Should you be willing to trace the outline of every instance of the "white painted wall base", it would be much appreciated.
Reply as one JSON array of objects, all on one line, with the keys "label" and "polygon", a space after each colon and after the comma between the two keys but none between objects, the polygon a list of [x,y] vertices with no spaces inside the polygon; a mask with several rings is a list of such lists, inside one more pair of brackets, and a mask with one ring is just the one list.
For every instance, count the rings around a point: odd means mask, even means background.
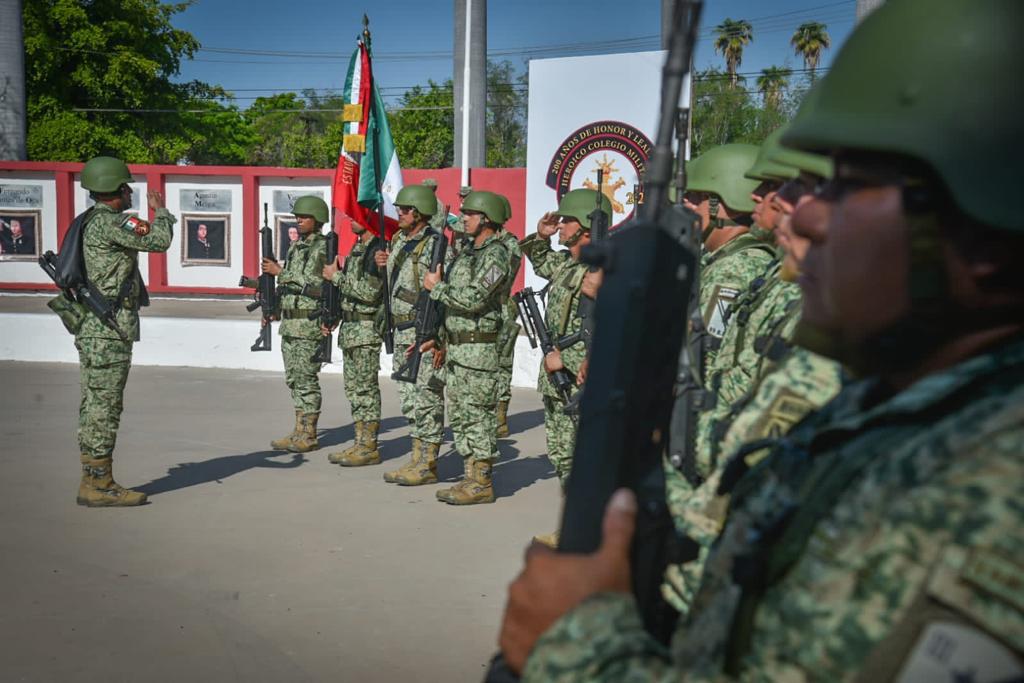
[{"label": "white painted wall base", "polygon": [[[275,332],[272,352],[249,352],[259,330],[252,321],[158,317],[146,317],[141,322],[142,341],[133,346],[133,363],[142,366],[202,367],[284,372],[280,350],[280,338]],[[77,363],[78,357],[73,338],[64,328],[56,315],[44,314],[0,314],[0,360]],[[512,383],[515,387],[535,388],[541,355],[539,349],[531,349],[526,337],[520,336],[517,342]],[[334,362],[325,366],[321,372],[338,373],[342,371],[341,351],[335,348]],[[392,367],[391,356],[381,351],[381,375],[389,375]]]}]

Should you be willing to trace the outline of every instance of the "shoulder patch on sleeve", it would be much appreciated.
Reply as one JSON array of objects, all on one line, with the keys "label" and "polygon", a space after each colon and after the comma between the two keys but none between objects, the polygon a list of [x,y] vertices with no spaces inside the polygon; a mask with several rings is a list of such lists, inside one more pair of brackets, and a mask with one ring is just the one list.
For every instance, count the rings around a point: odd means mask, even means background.
[{"label": "shoulder patch on sleeve", "polygon": [[481,282],[486,289],[489,289],[497,283],[502,278],[503,272],[501,268],[497,265],[491,265],[484,273],[481,278]]},{"label": "shoulder patch on sleeve", "polygon": [[970,683],[1019,681],[1024,675],[1024,666],[1011,650],[985,632],[964,624],[939,621],[927,625],[918,639],[895,681],[899,683],[929,683],[946,680],[951,683]]},{"label": "shoulder patch on sleeve", "polygon": [[729,310],[740,294],[740,290],[735,288],[717,285],[713,291],[704,312],[705,327],[710,335],[717,338],[723,338],[727,323]]}]

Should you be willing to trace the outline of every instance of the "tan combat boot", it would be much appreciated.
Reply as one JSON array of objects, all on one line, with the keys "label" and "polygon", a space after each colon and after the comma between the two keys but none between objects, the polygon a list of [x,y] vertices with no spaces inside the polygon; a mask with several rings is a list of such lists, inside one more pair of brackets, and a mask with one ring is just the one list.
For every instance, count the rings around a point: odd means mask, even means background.
[{"label": "tan combat boot", "polygon": [[339,464],[346,458],[362,449],[363,433],[363,427],[364,423],[360,421],[355,421],[354,426],[355,438],[352,446],[340,452],[330,453],[328,456],[328,461],[333,464]]},{"label": "tan combat boot", "polygon": [[509,401],[499,401],[497,404],[497,427],[496,436],[499,438],[504,438],[510,436],[510,429],[507,420]]},{"label": "tan combat boot", "polygon": [[412,466],[396,474],[394,483],[404,486],[417,486],[437,482],[437,467],[436,463],[440,444],[424,443],[420,441],[420,457]]},{"label": "tan combat boot", "polygon": [[301,417],[302,413],[299,411],[295,411],[295,424],[292,433],[280,439],[274,440],[271,443],[271,447],[276,450],[290,450],[289,446],[292,444],[293,440],[299,436],[301,425]]},{"label": "tan combat boot", "polygon": [[300,428],[297,436],[293,437],[290,444],[285,449],[294,453],[303,453],[315,450],[319,447],[317,435],[317,426],[319,413],[309,413],[305,414],[300,414],[299,421]]},{"label": "tan combat boot", "polygon": [[559,533],[560,532],[556,531],[548,534],[538,534],[533,537],[533,541],[540,543],[554,549],[558,549]]},{"label": "tan combat boot", "polygon": [[378,449],[377,436],[380,424],[379,422],[364,422],[356,424],[361,424],[361,437],[356,448],[347,450],[336,462],[345,467],[354,467],[379,464],[381,462],[380,453]]},{"label": "tan combat boot", "polygon": [[396,470],[385,472],[383,476],[386,483],[397,483],[397,477],[418,468],[418,463],[421,458],[420,452],[421,450],[421,441],[417,438],[412,436],[412,447],[411,460],[407,463]]},{"label": "tan combat boot", "polygon": [[148,500],[146,494],[121,487],[112,478],[112,459],[92,459],[83,454],[81,459],[83,468],[83,474],[76,501],[80,505],[91,507],[130,507],[142,505]]},{"label": "tan combat boot", "polygon": [[492,478],[492,465],[487,462],[466,459],[466,478],[451,488],[438,491],[436,495],[438,499],[452,505],[469,505],[485,503],[493,503],[495,499]]}]

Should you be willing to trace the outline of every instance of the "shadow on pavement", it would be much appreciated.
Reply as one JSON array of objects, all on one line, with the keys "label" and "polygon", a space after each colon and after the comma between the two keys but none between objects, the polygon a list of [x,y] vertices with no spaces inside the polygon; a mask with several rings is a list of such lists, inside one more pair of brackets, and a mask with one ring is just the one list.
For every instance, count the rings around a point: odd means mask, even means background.
[{"label": "shadow on pavement", "polygon": [[[353,442],[355,437],[354,424],[351,422],[341,426],[324,429],[322,425],[319,430],[318,439],[321,449],[342,444],[347,444]],[[401,415],[382,419],[379,436],[381,443],[389,438],[388,431],[404,427],[408,421]]]},{"label": "shadow on pavement", "polygon": [[[516,458],[518,451],[506,445],[498,444],[502,454],[493,471],[493,476],[495,495],[497,499],[509,497],[518,491],[528,487],[538,481],[552,478],[556,475],[550,463],[545,456],[541,455],[522,458]],[[512,457],[505,457],[506,450],[512,451]]]},{"label": "shadow on pavement", "polygon": [[521,434],[535,427],[543,425],[544,419],[544,410],[542,408],[526,412],[510,413],[508,416],[508,421],[511,434],[511,438],[515,438],[517,434]]},{"label": "shadow on pavement", "polygon": [[[134,488],[150,496],[186,488],[215,481],[219,483],[232,476],[254,468],[290,469],[295,468],[308,461],[302,454],[271,450],[267,450],[241,455],[224,456],[205,461],[181,463],[172,467],[165,476]],[[288,461],[276,461],[269,458],[291,456]]]}]

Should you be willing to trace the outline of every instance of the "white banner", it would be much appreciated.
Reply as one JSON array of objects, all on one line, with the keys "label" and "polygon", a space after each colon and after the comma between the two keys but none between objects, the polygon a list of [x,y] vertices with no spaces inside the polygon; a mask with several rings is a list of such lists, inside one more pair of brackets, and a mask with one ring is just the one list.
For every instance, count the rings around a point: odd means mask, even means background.
[{"label": "white banner", "polygon": [[[634,190],[640,182],[653,146],[660,106],[661,72],[666,52],[662,51],[539,60],[531,60],[529,68],[529,107],[526,194],[526,234],[534,232],[539,219],[545,212],[555,210],[559,200],[569,190],[585,187],[596,188],[598,169],[604,170],[602,187],[613,206],[612,228],[633,217],[635,206]],[[535,275],[527,261],[525,285],[537,289],[546,283]]]}]

